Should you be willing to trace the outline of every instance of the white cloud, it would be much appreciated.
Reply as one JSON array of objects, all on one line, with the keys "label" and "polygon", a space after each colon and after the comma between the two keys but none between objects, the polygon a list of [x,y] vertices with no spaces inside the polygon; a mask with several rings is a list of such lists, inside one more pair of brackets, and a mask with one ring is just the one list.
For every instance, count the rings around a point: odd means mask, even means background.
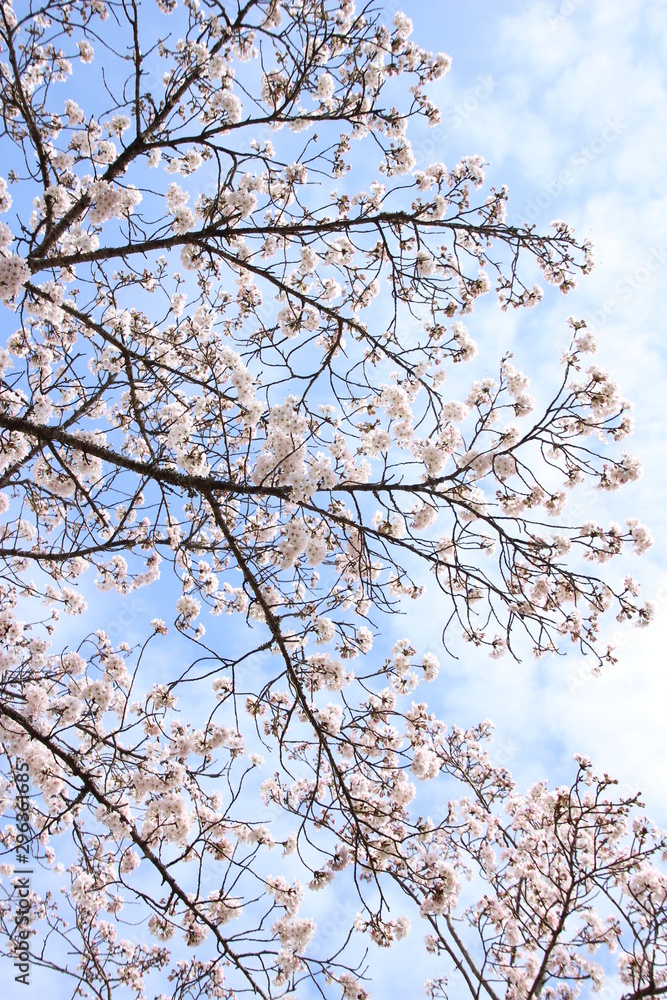
[{"label": "white cloud", "polygon": [[[667,24],[651,3],[619,0],[557,0],[553,3],[517,4],[509,9],[487,2],[474,4],[469,13],[459,11],[455,26],[431,18],[430,46],[451,50],[455,65],[436,95],[446,108],[442,159],[480,151],[490,163],[489,177],[510,184],[510,217],[529,215],[542,230],[556,217],[572,222],[581,236],[592,236],[597,246],[597,269],[568,299],[551,294],[534,313],[501,317],[485,305],[469,322],[470,332],[482,345],[482,361],[493,367],[503,349],[515,349],[518,361],[545,389],[557,376],[557,352],[569,313],[586,318],[597,327],[601,342],[600,359],[636,404],[637,429],[632,446],[643,458],[646,473],[640,484],[613,497],[600,496],[590,514],[603,521],[636,515],[653,526],[657,546],[640,562],[610,568],[612,575],[630,571],[643,583],[645,597],[660,593],[660,580],[667,577],[664,412],[667,360],[664,332],[664,290],[667,273],[667,194],[662,178],[667,117],[664,57],[667,47]],[[470,722],[488,716],[496,720],[499,742],[512,759],[504,760],[522,782],[545,776],[566,781],[572,752],[588,752],[599,769],[615,774],[628,785],[639,784],[646,794],[648,809],[664,820],[667,810],[667,776],[662,765],[667,749],[663,716],[667,698],[667,682],[664,668],[667,622],[663,606],[655,624],[645,631],[625,629],[618,664],[592,680],[578,657],[520,664],[494,662],[466,647],[465,658],[443,671],[442,709],[448,721]],[[439,640],[435,587],[421,607],[409,609],[417,624],[413,632],[435,648]],[[495,45],[461,56],[447,35],[463,36],[478,31],[480,47],[494,37]],[[493,80],[493,90],[465,115],[459,113],[486,72]],[[418,34],[422,3],[407,4]],[[613,620],[607,628],[610,636],[619,631]]]}]

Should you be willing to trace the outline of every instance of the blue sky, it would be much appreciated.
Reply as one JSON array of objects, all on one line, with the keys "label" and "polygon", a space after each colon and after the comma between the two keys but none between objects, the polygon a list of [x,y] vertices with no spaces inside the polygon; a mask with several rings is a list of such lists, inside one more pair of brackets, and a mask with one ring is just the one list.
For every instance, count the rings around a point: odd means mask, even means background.
[{"label": "blue sky", "polygon": [[[550,290],[536,311],[502,314],[489,296],[469,319],[468,328],[481,347],[480,365],[494,369],[506,348],[543,391],[559,376],[559,356],[567,338],[566,319],[571,314],[594,325],[600,340],[599,364],[609,369],[635,404],[636,433],[629,445],[644,461],[642,481],[611,496],[599,494],[579,500],[579,516],[604,522],[635,516],[652,528],[656,545],[642,560],[629,556],[608,569],[617,578],[629,572],[641,581],[643,596],[656,601],[656,620],[647,631],[607,623],[608,639],[617,645],[619,662],[593,678],[590,664],[578,655],[535,662],[495,661],[467,646],[460,661],[443,664],[436,706],[448,722],[466,724],[488,717],[496,722],[495,758],[513,771],[521,788],[544,776],[557,783],[570,780],[573,752],[588,753],[598,768],[618,777],[624,790],[642,788],[649,814],[667,826],[667,728],[663,722],[667,700],[667,600],[665,396],[667,392],[667,347],[664,335],[664,292],[667,281],[667,191],[663,186],[667,124],[667,3],[657,0],[557,0],[553,3],[480,0],[414,0],[385,6],[390,16],[400,8],[414,20],[414,41],[453,56],[453,70],[431,90],[442,111],[442,126],[412,135],[419,166],[441,160],[450,166],[467,154],[480,153],[488,162],[487,183],[510,185],[509,217],[518,223],[529,219],[545,230],[554,218],[563,218],[596,244],[597,269],[567,299]],[[418,996],[422,979],[408,959],[421,946],[416,938],[384,954],[373,997]],[[428,597],[410,607],[411,619],[387,623],[387,639],[419,634],[422,650],[439,648],[437,604]],[[161,601],[159,595],[141,591],[135,605],[120,603],[107,627],[113,639],[132,638]],[[331,923],[342,922],[346,911],[322,900]],[[26,993],[11,983],[9,998]],[[44,980],[33,974],[33,991]]]}]

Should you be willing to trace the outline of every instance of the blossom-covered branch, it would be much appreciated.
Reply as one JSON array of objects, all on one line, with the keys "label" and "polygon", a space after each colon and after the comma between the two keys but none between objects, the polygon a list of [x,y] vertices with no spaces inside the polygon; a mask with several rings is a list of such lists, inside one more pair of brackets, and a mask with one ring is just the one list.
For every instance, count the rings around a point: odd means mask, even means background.
[{"label": "blossom-covered branch", "polygon": [[[12,814],[19,760],[30,770],[30,844],[48,887],[31,898],[39,961],[94,997],[302,997],[309,988],[347,1000],[373,996],[371,946],[389,946],[422,922],[427,952],[454,965],[456,997],[567,1000],[604,977],[592,954],[616,951],[626,1000],[666,993],[664,837],[582,757],[572,787],[518,793],[509,774],[488,758],[490,726],[448,727],[411,694],[438,677],[438,658],[413,640],[382,641],[383,618],[430,589],[448,650],[459,636],[493,656],[558,653],[573,642],[601,668],[614,651],[598,638],[605,613],[645,626],[653,614],[630,575],[614,586],[602,566],[629,548],[641,554],[652,542],[643,524],[574,523],[566,514],[568,494],[583,484],[613,491],[641,475],[637,460],[618,446],[632,431],[631,407],[610,375],[592,361],[596,339],[573,317],[551,399],[540,407],[510,353],[451,398],[445,383],[479,353],[465,323],[478,298],[495,292],[502,309],[536,306],[543,294],[536,276],[567,294],[592,266],[592,248],[557,219],[546,234],[505,222],[508,189],[486,189],[481,156],[416,169],[407,129],[439,122],[427,88],[449,70],[449,57],[419,48],[402,13],[387,27],[371,5],[358,12],[350,0],[133,2],[48,0],[0,8],[3,175],[0,187],[0,300],[12,328],[0,353],[0,724],[3,808]],[[161,589],[164,618],[146,616],[139,645],[115,640],[103,610],[151,585]],[[307,914],[313,891],[354,891],[355,908],[334,941]],[[15,870],[1,863],[0,923],[9,953],[16,953]],[[9,819],[0,837],[8,856],[23,835]],[[432,998],[449,995],[444,975],[426,986]],[[177,633],[172,656],[160,653],[170,629]],[[458,901],[468,874],[479,894]]]}]

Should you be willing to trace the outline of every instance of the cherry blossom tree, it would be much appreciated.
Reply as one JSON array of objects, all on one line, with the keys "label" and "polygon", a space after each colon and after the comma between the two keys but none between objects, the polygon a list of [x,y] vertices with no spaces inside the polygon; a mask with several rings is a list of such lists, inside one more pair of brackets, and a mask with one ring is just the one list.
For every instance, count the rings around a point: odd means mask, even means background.
[{"label": "cherry blossom tree", "polygon": [[[505,223],[507,189],[486,189],[481,156],[417,169],[406,129],[440,120],[427,91],[451,63],[412,42],[410,18],[398,13],[388,27],[372,6],[358,12],[350,0],[184,0],[26,0],[0,7],[2,135],[0,286],[5,328],[0,415],[2,837],[0,922],[6,954],[16,955],[20,916],[13,859],[18,845],[32,852],[31,956],[83,997],[372,997],[375,951],[409,935],[441,972],[426,983],[427,996],[568,1000],[612,977],[627,1000],[667,994],[665,836],[581,756],[570,788],[537,784],[524,795],[488,755],[489,723],[466,729],[436,718],[416,689],[437,679],[439,661],[414,638],[385,643],[387,617],[424,593],[442,623],[445,654],[459,636],[493,656],[560,654],[572,642],[601,668],[614,654],[598,636],[605,614],[645,626],[653,613],[630,576],[616,588],[601,566],[629,547],[643,553],[651,538],[640,522],[574,524],[563,514],[569,492],[584,483],[609,492],[639,477],[639,463],[616,445],[631,432],[630,406],[609,374],[591,361],[595,337],[575,318],[549,402],[539,408],[511,354],[497,360],[494,377],[471,378],[461,399],[449,398],[446,379],[478,353],[465,322],[478,297],[495,291],[502,309],[532,307],[543,297],[535,273],[566,294],[592,266],[592,248],[558,220],[547,234]],[[113,642],[102,609],[145,588],[163,595],[163,616],[144,621],[141,643]],[[315,901],[349,889],[356,903],[338,934],[324,936],[311,915]]]}]

